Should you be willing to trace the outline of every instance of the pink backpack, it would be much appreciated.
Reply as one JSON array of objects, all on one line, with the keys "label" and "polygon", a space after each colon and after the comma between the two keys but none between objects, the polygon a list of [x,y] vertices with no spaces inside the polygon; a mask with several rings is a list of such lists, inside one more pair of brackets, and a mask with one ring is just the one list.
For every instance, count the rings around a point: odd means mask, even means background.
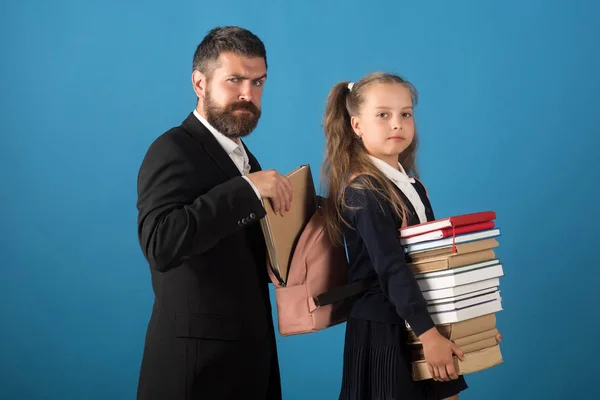
[{"label": "pink backpack", "polygon": [[[287,284],[283,287],[268,267],[270,278],[275,288],[279,333],[284,336],[315,332],[347,321],[349,311],[355,296],[367,290],[376,283],[375,279],[348,283],[348,263],[344,247],[335,245],[330,239],[325,230],[325,218],[322,212],[322,198],[317,196],[319,206],[304,229],[294,250],[288,276]],[[401,229],[406,227],[406,218],[403,218]]]},{"label": "pink backpack", "polygon": [[345,322],[353,300],[353,296],[365,291],[372,285],[373,281],[360,281],[348,285],[348,263],[344,247],[335,245],[330,239],[325,230],[325,218],[320,207],[311,218],[300,236],[292,257],[286,285],[282,286],[268,267],[271,280],[275,287],[279,331],[282,336],[301,334],[315,332]]}]

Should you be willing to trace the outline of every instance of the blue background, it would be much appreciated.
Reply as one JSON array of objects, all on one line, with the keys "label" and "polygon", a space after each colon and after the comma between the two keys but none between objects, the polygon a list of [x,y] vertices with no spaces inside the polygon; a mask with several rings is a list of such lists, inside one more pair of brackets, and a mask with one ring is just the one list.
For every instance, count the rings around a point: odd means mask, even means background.
[{"label": "blue background", "polygon": [[[597,380],[599,348],[597,238],[599,191],[599,26],[600,5],[592,1],[504,1],[350,2],[341,0],[312,2],[256,1],[204,2],[194,1],[25,1],[0,4],[1,60],[0,167],[2,219],[0,223],[0,399],[134,399],[145,330],[153,299],[147,267],[136,238],[136,175],[147,146],[166,129],[179,124],[194,107],[195,98],[190,81],[192,54],[205,33],[216,25],[239,24],[256,32],[267,46],[270,69],[263,102],[263,119],[247,142],[264,166],[285,173],[302,163],[310,163],[317,179],[323,152],[322,115],[327,91],[339,80],[355,80],[376,69],[399,73],[415,83],[422,97],[416,115],[421,137],[420,169],[438,216],[494,208],[502,235],[498,252],[507,274],[501,281],[504,309],[497,317],[503,336],[504,365],[468,377],[470,388],[461,399],[595,398],[600,396]],[[278,339],[284,399],[336,399],[341,377],[343,325],[318,334]]]}]

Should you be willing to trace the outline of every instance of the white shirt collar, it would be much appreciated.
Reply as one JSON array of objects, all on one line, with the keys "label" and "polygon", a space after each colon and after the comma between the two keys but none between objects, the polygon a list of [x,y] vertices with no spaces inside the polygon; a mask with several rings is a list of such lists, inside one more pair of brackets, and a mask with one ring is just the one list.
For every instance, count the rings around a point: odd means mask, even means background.
[{"label": "white shirt collar", "polygon": [[415,179],[408,176],[400,163],[398,163],[399,170],[394,168],[380,159],[370,156],[369,156],[376,167],[402,191],[412,205],[415,210],[421,224],[422,223],[427,222],[427,217],[425,207],[421,198],[412,183],[415,183]]},{"label": "white shirt collar", "polygon": [[385,162],[373,156],[369,155],[369,157],[373,163],[377,166],[379,170],[391,180],[397,184],[415,183],[414,178],[409,177],[400,163],[398,162],[399,169],[394,168]]},{"label": "white shirt collar", "polygon": [[227,137],[218,131],[204,118],[198,113],[196,109],[194,109],[193,112],[197,119],[212,133],[223,148],[227,153],[229,155],[235,151],[241,144],[239,138],[237,143],[233,140]]}]

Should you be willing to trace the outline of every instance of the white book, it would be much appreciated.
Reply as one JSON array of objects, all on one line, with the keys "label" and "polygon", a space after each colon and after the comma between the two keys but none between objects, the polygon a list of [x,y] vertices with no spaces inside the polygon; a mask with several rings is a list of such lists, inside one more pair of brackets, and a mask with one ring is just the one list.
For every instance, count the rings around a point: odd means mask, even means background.
[{"label": "white book", "polygon": [[437,230],[430,232],[426,233],[415,236],[405,238],[401,238],[401,245],[411,245],[417,243],[443,239],[444,238],[444,234],[443,230]]},{"label": "white book", "polygon": [[500,283],[499,278],[486,279],[488,280],[479,281],[468,284],[447,288],[435,290],[422,291],[424,298],[428,301],[438,300],[465,295],[476,292],[498,287]]},{"label": "white book", "polygon": [[457,244],[475,241],[500,236],[500,229],[492,229],[488,230],[458,235],[454,237],[448,237],[443,239],[426,242],[412,244],[405,246],[405,251],[409,253],[433,249],[443,247],[451,246],[453,242]]},{"label": "white book", "polygon": [[447,302],[455,302],[463,300],[470,298],[492,293],[499,290],[497,286],[493,286],[495,287],[491,287],[469,293],[462,294],[453,296],[449,296],[445,298],[434,299],[427,301],[427,305],[439,304]]},{"label": "white book", "polygon": [[501,299],[502,298],[485,303],[483,303],[460,309],[436,313],[432,313],[431,316],[435,324],[443,324],[456,323],[481,316],[502,311]]},{"label": "white book", "polygon": [[435,290],[453,287],[490,279],[500,277],[504,275],[502,266],[497,259],[494,260],[478,263],[463,267],[415,275],[416,279],[421,291]]},{"label": "white book", "polygon": [[450,299],[438,300],[434,303],[430,303],[427,310],[431,313],[436,313],[461,309],[494,300],[499,300],[500,296],[499,291],[494,289],[490,293],[489,288],[487,293],[480,293],[475,296],[467,296],[469,297],[459,296],[464,298],[448,300]]},{"label": "white book", "polygon": [[[503,310],[500,297],[500,299],[493,300],[488,302],[450,311],[430,313],[430,314],[435,325],[455,323],[479,317],[485,315],[499,312]],[[405,322],[406,327],[410,329],[408,322]]]}]

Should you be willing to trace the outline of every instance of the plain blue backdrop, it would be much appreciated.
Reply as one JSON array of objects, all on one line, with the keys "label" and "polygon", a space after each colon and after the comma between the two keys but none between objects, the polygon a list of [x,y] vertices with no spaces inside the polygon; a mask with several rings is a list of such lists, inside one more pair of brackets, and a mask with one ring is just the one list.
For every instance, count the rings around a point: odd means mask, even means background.
[{"label": "plain blue backdrop", "polygon": [[[498,252],[506,273],[501,282],[504,310],[498,314],[498,324],[504,336],[502,365],[467,377],[471,387],[461,399],[598,398],[598,278],[599,163],[599,2],[587,1],[526,0],[516,1],[302,1],[145,1],[27,0],[0,4],[1,55],[0,72],[0,193],[2,217],[0,224],[0,399],[59,399],[63,400],[134,399],[146,325],[153,301],[148,271],[136,238],[136,175],[147,146],[165,130],[180,123],[195,106],[190,81],[192,54],[205,33],[215,25],[236,24],[252,29],[267,45],[270,70],[263,101],[263,119],[247,142],[264,167],[285,173],[302,163],[310,163],[317,179],[323,153],[322,115],[328,90],[339,80],[355,80],[377,69],[401,74],[417,85],[421,98],[416,115],[421,137],[420,170],[438,216],[488,209],[496,210],[502,235]],[[340,384],[344,325],[318,334],[278,339],[284,400],[336,399]]]}]

